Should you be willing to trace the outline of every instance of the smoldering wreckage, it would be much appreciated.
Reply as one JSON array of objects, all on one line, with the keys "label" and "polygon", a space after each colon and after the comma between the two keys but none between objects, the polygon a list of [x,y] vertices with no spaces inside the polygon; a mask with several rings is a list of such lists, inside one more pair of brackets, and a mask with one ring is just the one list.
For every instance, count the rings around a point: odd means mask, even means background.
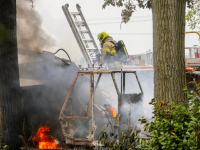
[{"label": "smoldering wreckage", "polygon": [[[19,75],[21,79],[29,79],[41,81],[42,85],[22,86],[21,98],[23,103],[23,125],[22,129],[23,133],[20,137],[22,139],[23,145],[22,150],[51,149],[94,149],[98,147],[103,148],[103,144],[99,139],[103,130],[109,133],[109,139],[119,139],[121,132],[135,136],[139,135],[144,138],[146,133],[143,133],[133,120],[135,111],[131,110],[132,106],[142,101],[144,93],[139,80],[140,76],[144,71],[139,72],[139,79],[135,69],[129,69],[113,70],[107,69],[103,66],[98,66],[98,54],[101,54],[90,31],[79,5],[77,5],[78,12],[70,13],[68,9],[69,5],[64,5],[62,8],[78,43],[88,66],[84,67],[80,65],[78,67],[71,59],[66,50],[60,49],[54,53],[43,51],[44,53],[30,52],[20,49],[18,53],[24,55],[31,55],[36,60],[33,62],[25,63],[19,65],[20,71],[27,70]],[[55,55],[62,51],[66,54],[66,58],[60,58]],[[147,74],[152,75],[151,69]],[[87,33],[90,40],[86,40]],[[78,15],[82,21],[78,21]]]}]

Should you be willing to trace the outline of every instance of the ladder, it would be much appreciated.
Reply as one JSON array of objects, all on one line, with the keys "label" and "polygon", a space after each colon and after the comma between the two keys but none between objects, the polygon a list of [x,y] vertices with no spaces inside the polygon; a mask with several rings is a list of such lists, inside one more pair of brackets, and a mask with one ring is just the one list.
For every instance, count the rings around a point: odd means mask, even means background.
[{"label": "ladder", "polygon": [[67,5],[62,6],[62,8],[70,26],[72,30],[80,48],[85,59],[87,64],[91,66],[97,62],[97,58],[96,55],[99,54],[100,54],[100,52],[88,26],[86,21],[84,17],[80,8],[81,8],[79,4],[76,5],[78,12],[69,12],[69,4],[65,4]]}]

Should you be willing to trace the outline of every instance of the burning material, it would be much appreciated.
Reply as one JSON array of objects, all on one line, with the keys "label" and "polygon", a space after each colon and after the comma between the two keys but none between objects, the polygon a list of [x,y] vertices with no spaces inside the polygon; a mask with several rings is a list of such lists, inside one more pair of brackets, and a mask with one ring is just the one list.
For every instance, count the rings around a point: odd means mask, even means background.
[{"label": "burning material", "polygon": [[41,149],[61,149],[61,147],[59,147],[57,143],[58,143],[57,138],[55,137],[53,137],[49,135],[50,127],[49,127],[46,125],[42,126],[41,124],[38,128],[38,129],[35,135],[32,139],[34,141],[38,143],[38,148]]},{"label": "burning material", "polygon": [[[140,95],[140,99],[143,94],[142,88],[139,81],[137,76],[136,71],[132,71],[112,70],[97,68],[88,68],[78,70],[76,75],[70,88],[62,108],[60,112],[59,118],[63,134],[65,138],[65,143],[67,147],[86,146],[92,148],[99,145],[99,138],[98,138],[102,131],[102,129],[110,130],[109,138],[113,136],[116,136],[120,134],[119,130],[123,132],[129,131],[132,125],[129,125],[130,120],[128,116],[124,113],[121,115],[117,114],[112,104],[105,104],[109,102],[113,103],[111,97],[108,97],[101,93],[101,90],[98,89],[101,75],[107,74],[106,75],[110,74],[112,78],[112,81],[114,84],[117,96],[114,100],[119,102],[119,100],[121,101],[120,106],[118,102],[118,111],[120,107],[129,102],[131,97],[132,99],[136,95]],[[121,94],[115,77],[121,73],[124,77],[128,73],[134,75],[137,82],[139,86],[140,93],[135,93],[125,94]],[[72,101],[73,96],[75,96],[73,89],[76,85],[78,86],[79,81],[83,86],[76,91],[84,91],[82,95],[79,95],[84,98],[83,94],[87,92],[90,97],[81,102],[85,101],[82,105],[85,110],[85,103],[87,107],[87,114],[83,116],[79,113],[81,109],[77,107],[76,99]],[[123,93],[125,92],[125,80],[126,78],[122,78],[121,86]],[[77,110],[75,115],[71,115],[71,113],[67,110]],[[90,89],[85,89],[86,86],[84,84],[90,82]],[[81,77],[86,75],[90,75],[90,80],[85,78]],[[95,104],[95,96],[99,98],[96,101],[98,105]],[[83,78],[84,83],[77,80]],[[99,76],[96,82],[95,80],[95,76]],[[100,105],[104,108],[95,107]],[[127,118],[129,122],[127,123]],[[103,144],[100,146],[104,146]],[[98,114],[103,113],[100,115]]]},{"label": "burning material", "polygon": [[114,108],[110,106],[106,105],[106,108],[110,110],[112,114],[112,117],[116,117],[117,115],[117,114]]}]

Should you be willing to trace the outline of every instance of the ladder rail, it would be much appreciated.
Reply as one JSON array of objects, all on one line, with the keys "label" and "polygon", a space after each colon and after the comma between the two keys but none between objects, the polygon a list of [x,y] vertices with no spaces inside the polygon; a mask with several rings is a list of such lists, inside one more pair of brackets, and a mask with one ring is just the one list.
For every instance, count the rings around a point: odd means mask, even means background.
[{"label": "ladder rail", "polygon": [[76,6],[79,13],[80,13],[80,17],[81,17],[85,24],[86,28],[88,31],[90,38],[94,41],[93,45],[94,43],[94,46],[97,50],[97,54],[100,54],[100,50],[99,50],[97,45],[93,37],[93,35],[92,35],[88,25],[85,19],[81,10],[81,8],[79,4],[76,5]]},{"label": "ladder rail", "polygon": [[[83,33],[82,32],[79,32],[80,34],[82,36],[82,40],[86,47],[87,48],[89,48],[88,42],[87,42]],[[79,31],[81,30],[81,25],[77,24],[77,26],[79,29]],[[78,21],[77,17],[75,16],[77,15],[73,15],[74,19],[77,21]],[[86,51],[89,53],[90,58],[90,60],[92,55],[90,51]],[[80,11],[79,14],[80,16]]]},{"label": "ladder rail", "polygon": [[84,57],[85,57],[87,64],[91,65],[93,64],[91,59],[87,52],[87,51],[84,44],[83,45],[82,40],[79,35],[75,34],[80,32],[77,31],[77,29],[72,18],[70,13],[68,9],[69,5],[67,4],[64,6],[62,6],[63,11],[66,17],[73,32],[80,48]]},{"label": "ladder rail", "polygon": [[[92,52],[90,51],[92,50],[88,50],[89,47],[88,42],[92,42],[92,39],[89,40],[85,39],[85,37],[83,33],[82,32],[79,32],[82,38],[83,43],[85,44],[86,48],[91,60],[92,60],[96,57],[92,56],[96,53]],[[78,20],[75,14],[74,16],[73,14],[74,20],[78,22]],[[81,31],[81,25],[77,24],[77,26],[79,30],[80,31]],[[79,15],[82,15],[82,12],[79,12]],[[84,21],[80,21],[85,23],[87,22]],[[86,33],[89,33],[88,29]]]},{"label": "ladder rail", "polygon": [[[93,51],[92,53],[92,51],[87,49],[87,53],[88,52],[91,59],[92,60],[94,60],[96,53],[98,54],[98,47],[97,46],[92,35],[88,26],[87,27],[87,23],[84,17],[83,16],[82,11],[77,9],[80,16],[83,21],[79,21],[83,23],[86,28],[87,32],[84,33],[88,33],[90,38],[92,39],[90,40],[86,40],[83,32],[80,32],[79,32],[82,37],[82,40],[86,47],[87,48],[89,48],[88,42],[92,42],[93,41],[94,48],[96,48],[97,50],[97,51]],[[81,29],[82,23],[81,25],[77,24],[77,26],[79,29],[79,31],[81,31]],[[76,22],[77,21],[78,23],[78,20],[76,16],[77,15],[73,15],[73,16]],[[78,4],[76,5],[79,7],[80,7]]]},{"label": "ladder rail", "polygon": [[[86,46],[86,48],[89,48],[89,46],[87,42],[88,41],[83,41]],[[84,34],[79,32],[82,37],[82,39],[86,39],[85,38]],[[77,17],[75,16],[77,15],[73,15],[74,19],[77,21],[78,21]],[[78,23],[77,26],[79,29],[80,31],[81,29],[81,27]],[[79,14],[80,16],[80,11]]]}]

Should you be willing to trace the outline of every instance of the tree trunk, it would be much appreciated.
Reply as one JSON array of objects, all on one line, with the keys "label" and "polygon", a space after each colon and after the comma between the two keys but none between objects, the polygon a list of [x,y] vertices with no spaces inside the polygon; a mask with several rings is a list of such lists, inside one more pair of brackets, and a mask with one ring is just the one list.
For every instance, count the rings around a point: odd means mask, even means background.
[{"label": "tree trunk", "polygon": [[9,150],[15,150],[19,149],[19,122],[17,122],[19,119],[19,110],[20,102],[18,94],[19,88],[19,79],[18,62],[17,47],[16,24],[16,0],[0,0],[0,144],[1,146],[5,145],[9,145]]},{"label": "tree trunk", "polygon": [[186,82],[185,81],[185,18],[186,0],[152,0],[153,22],[153,48],[154,70],[154,97],[157,102],[163,101],[168,102],[175,100],[180,101],[185,101],[185,96],[183,92],[183,88]]}]

